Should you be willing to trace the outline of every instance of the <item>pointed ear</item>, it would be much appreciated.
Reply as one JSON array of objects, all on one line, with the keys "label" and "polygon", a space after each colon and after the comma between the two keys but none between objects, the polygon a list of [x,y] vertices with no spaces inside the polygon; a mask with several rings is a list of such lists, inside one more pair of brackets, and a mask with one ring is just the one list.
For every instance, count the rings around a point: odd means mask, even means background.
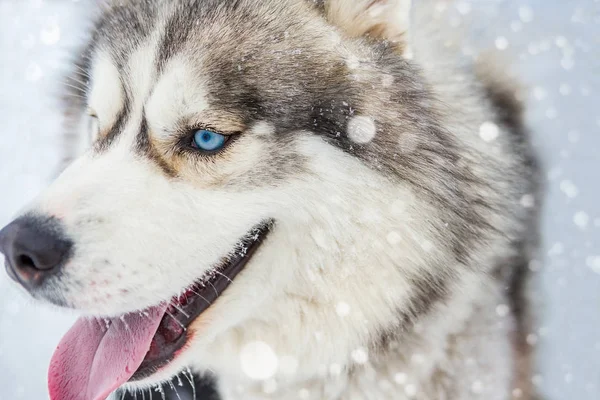
[{"label": "pointed ear", "polygon": [[322,0],[320,6],[329,22],[343,30],[350,37],[369,37],[388,40],[397,44],[399,51],[404,51],[407,46],[407,37],[409,28],[411,0]]}]

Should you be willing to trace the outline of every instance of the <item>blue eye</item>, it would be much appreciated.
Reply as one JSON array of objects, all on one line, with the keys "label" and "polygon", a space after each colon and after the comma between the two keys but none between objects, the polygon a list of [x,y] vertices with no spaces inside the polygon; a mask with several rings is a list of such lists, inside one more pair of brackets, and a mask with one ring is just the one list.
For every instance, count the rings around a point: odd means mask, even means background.
[{"label": "blue eye", "polygon": [[211,131],[205,130],[197,130],[194,135],[194,142],[195,146],[202,150],[210,152],[220,150],[225,145],[227,137],[223,135]]}]

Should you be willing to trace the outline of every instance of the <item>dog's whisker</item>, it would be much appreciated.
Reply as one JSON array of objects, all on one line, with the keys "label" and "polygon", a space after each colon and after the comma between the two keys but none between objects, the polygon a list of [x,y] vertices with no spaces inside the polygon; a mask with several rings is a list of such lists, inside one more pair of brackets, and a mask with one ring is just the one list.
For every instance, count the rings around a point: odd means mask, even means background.
[{"label": "dog's whisker", "polygon": [[204,300],[209,306],[213,304],[209,301],[203,296],[199,293],[193,290],[191,290],[193,294],[194,293],[195,294]]},{"label": "dog's whisker", "polygon": [[83,88],[63,82],[64,85],[71,88],[76,90],[81,93],[85,94],[86,92],[87,91]]},{"label": "dog's whisker", "polygon": [[180,373],[177,374],[178,386],[182,387],[183,385],[183,383],[180,376]]},{"label": "dog's whisker", "polygon": [[145,397],[145,393],[144,389],[141,389],[142,399],[142,400],[146,400]]},{"label": "dog's whisker", "polygon": [[[192,390],[193,394],[192,398],[196,399],[196,392],[195,381],[193,378],[193,376],[190,369],[188,368],[187,367],[185,372],[184,371],[184,376],[189,380],[191,387],[192,385]],[[188,377],[185,373],[186,372],[190,375]]]},{"label": "dog's whisker", "polygon": [[152,390],[151,388],[148,388],[149,396],[149,400],[152,400],[153,399]]},{"label": "dog's whisker", "polygon": [[176,397],[180,400],[182,400],[176,388],[172,382],[173,381],[169,381],[169,384],[171,388],[175,393]]},{"label": "dog's whisker", "polygon": [[185,317],[189,318],[190,316],[181,309],[180,307],[173,303],[170,304],[185,316]]},{"label": "dog's whisker", "polygon": [[219,275],[224,277],[225,278],[231,283],[233,282],[230,278],[219,271],[217,270],[214,271],[214,272]]},{"label": "dog's whisker", "polygon": [[174,316],[168,311],[166,311],[167,316],[168,315],[175,320],[180,327],[185,331],[188,329]]},{"label": "dog's whisker", "polygon": [[208,283],[210,284],[214,291],[217,297],[219,297],[219,295],[218,291],[214,285],[213,286],[212,282],[209,281]]},{"label": "dog's whisker", "polygon": [[[88,86],[88,83],[82,81],[72,76],[70,76],[65,79],[75,82],[79,84],[84,88]],[[67,83],[66,80],[65,83]]]},{"label": "dog's whisker", "polygon": [[83,99],[86,100],[87,98],[85,96],[79,95],[75,93],[71,93],[73,92],[66,94],[67,97],[71,97],[79,99]]},{"label": "dog's whisker", "polygon": [[127,393],[127,390],[124,390],[122,391],[121,400],[124,400]]},{"label": "dog's whisker", "polygon": [[72,65],[76,68],[76,70],[80,72],[82,76],[84,76],[88,78],[90,77],[90,75],[88,71],[82,67],[76,64]]}]

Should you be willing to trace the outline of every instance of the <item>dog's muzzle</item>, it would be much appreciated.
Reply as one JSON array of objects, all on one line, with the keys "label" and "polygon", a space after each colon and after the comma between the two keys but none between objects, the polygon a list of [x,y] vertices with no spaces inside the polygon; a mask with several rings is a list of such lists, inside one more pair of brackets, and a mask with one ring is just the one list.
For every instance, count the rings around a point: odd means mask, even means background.
[{"label": "dog's muzzle", "polygon": [[18,218],[0,231],[0,251],[5,257],[5,266],[9,276],[31,293],[40,287],[52,276],[57,275],[72,255],[73,243],[65,234],[61,224],[56,218],[33,215],[27,215]]}]

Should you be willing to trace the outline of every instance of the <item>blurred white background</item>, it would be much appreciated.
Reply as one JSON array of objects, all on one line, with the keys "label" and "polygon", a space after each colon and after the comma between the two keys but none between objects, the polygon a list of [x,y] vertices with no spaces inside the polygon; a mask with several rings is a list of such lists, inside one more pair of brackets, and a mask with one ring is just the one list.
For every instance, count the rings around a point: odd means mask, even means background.
[{"label": "blurred white background", "polygon": [[[464,52],[470,55],[475,49],[496,48],[512,60],[524,83],[528,86],[528,120],[543,158],[546,174],[547,194],[543,221],[544,247],[541,268],[538,274],[541,325],[528,339],[539,349],[538,364],[541,372],[533,379],[549,400],[598,400],[600,394],[600,111],[600,0],[441,0],[439,7],[449,10],[451,25],[468,29],[472,43],[464,43]],[[60,151],[61,112],[56,99],[61,83],[60,74],[85,33],[86,18],[95,0],[0,0],[0,226],[4,225],[52,179],[57,170]],[[46,369],[54,347],[73,320],[73,316],[35,304],[0,273],[0,399],[46,399]]]}]

